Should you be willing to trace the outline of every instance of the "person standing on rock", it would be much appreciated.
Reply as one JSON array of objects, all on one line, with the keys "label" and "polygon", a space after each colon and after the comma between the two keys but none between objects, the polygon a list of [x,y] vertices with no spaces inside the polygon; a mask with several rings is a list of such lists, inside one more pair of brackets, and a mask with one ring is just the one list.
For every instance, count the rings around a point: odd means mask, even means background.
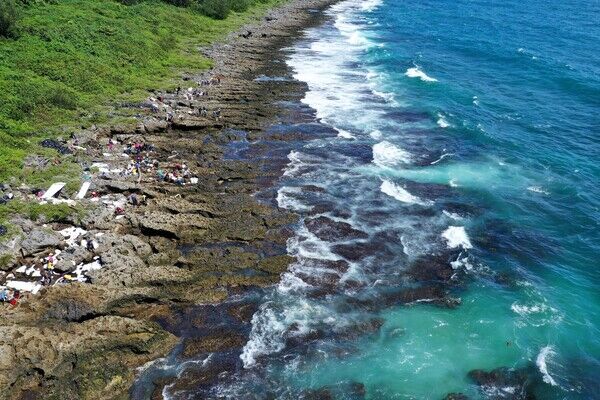
[{"label": "person standing on rock", "polygon": [[54,270],[55,260],[54,254],[52,253],[50,253],[46,260],[47,260],[47,262],[46,269],[50,271]]},{"label": "person standing on rock", "polygon": [[132,193],[129,197],[129,202],[134,206],[138,206],[139,204],[139,202],[136,194],[134,193]]},{"label": "person standing on rock", "polygon": [[36,267],[40,272],[41,278],[41,284],[44,286],[49,286],[51,282],[51,277],[48,271],[38,264]]}]

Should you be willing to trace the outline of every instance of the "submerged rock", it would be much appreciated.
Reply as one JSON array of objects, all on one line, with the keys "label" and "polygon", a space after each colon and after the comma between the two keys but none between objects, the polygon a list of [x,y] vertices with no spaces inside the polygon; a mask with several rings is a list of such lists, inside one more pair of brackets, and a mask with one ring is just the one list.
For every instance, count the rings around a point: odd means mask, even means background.
[{"label": "submerged rock", "polygon": [[369,236],[365,233],[352,227],[349,223],[335,221],[325,216],[321,216],[316,218],[308,219],[305,222],[307,229],[321,240],[330,241],[343,241],[359,239],[365,239]]},{"label": "submerged rock", "polygon": [[501,367],[491,371],[487,371],[479,369],[473,370],[468,373],[469,378],[475,382],[484,391],[488,398],[495,400],[498,399],[523,400],[534,400],[535,398],[532,389],[532,373],[533,369],[526,368],[516,369]]},{"label": "submerged rock", "polygon": [[449,260],[451,256],[446,254],[447,255],[432,256],[422,257],[413,262],[407,274],[409,276],[416,281],[422,282],[427,281],[434,281],[446,283],[451,279],[455,272],[452,267]]},{"label": "submerged rock", "polygon": [[444,398],[444,400],[469,400],[469,398],[465,395],[461,393],[448,393]]}]

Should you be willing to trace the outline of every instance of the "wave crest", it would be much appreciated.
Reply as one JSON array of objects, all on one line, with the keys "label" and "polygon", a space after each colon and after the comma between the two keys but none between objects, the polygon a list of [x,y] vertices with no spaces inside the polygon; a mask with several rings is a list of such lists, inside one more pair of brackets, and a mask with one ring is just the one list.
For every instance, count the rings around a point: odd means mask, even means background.
[{"label": "wave crest", "polygon": [[437,82],[437,79],[434,78],[429,76],[418,67],[411,67],[413,68],[408,68],[405,73],[406,76],[412,78],[418,78],[425,82]]}]

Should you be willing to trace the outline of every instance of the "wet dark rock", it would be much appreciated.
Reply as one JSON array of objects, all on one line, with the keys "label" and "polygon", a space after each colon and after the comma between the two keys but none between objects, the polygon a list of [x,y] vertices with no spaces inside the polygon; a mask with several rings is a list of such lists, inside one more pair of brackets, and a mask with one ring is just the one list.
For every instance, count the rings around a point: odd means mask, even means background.
[{"label": "wet dark rock", "polygon": [[42,147],[55,149],[57,151],[61,154],[65,155],[66,154],[71,154],[71,151],[65,145],[58,141],[53,139],[46,139],[42,141],[41,140],[40,144]]},{"label": "wet dark rock", "polygon": [[350,382],[348,385],[349,392],[352,396],[360,398],[363,398],[366,394],[366,389],[364,384],[360,382]]},{"label": "wet dark rock", "polygon": [[232,305],[230,309],[228,310],[228,314],[237,320],[243,323],[247,323],[251,322],[251,320],[255,312],[258,310],[259,306],[257,303],[247,303],[245,304],[236,304]]},{"label": "wet dark rock", "polygon": [[296,276],[303,280],[306,283],[310,285],[318,288],[322,288],[331,290],[335,289],[338,285],[340,281],[340,276],[334,273],[326,273],[312,274],[297,272]]},{"label": "wet dark rock", "polygon": [[326,191],[326,189],[322,187],[314,185],[305,185],[301,188],[305,191],[319,193],[325,193]]},{"label": "wet dark rock", "polygon": [[444,398],[444,400],[469,400],[469,398],[465,395],[461,393],[448,393]]},{"label": "wet dark rock", "polygon": [[384,243],[379,241],[375,242],[370,241],[368,242],[361,242],[349,244],[341,244],[332,246],[332,250],[339,255],[352,262],[358,261],[368,256],[376,254],[380,257],[388,257],[394,255],[389,250]]},{"label": "wet dark rock", "polygon": [[319,267],[325,268],[332,269],[340,273],[346,273],[349,268],[349,263],[343,260],[335,260],[337,261],[329,260],[315,260],[315,265]]},{"label": "wet dark rock", "polygon": [[325,338],[327,335],[325,331],[321,329],[311,329],[307,332],[300,332],[298,324],[293,323],[284,334],[286,341],[286,347],[292,348],[305,345],[311,342]]},{"label": "wet dark rock", "polygon": [[[229,358],[217,358],[216,360],[197,368],[192,367],[185,370],[179,375],[177,380],[171,385],[169,392],[174,393],[182,392],[185,393],[198,393],[199,390],[205,389],[217,383],[220,376],[221,376],[235,370],[236,366],[236,360]],[[200,398],[204,397],[196,397]]]},{"label": "wet dark rock", "polygon": [[342,287],[347,290],[356,290],[365,287],[366,283],[357,280],[351,279],[349,279],[344,281]]},{"label": "wet dark rock", "polygon": [[299,395],[301,400],[333,400],[334,397],[330,390],[326,388],[319,389],[314,389],[306,390],[303,394]]},{"label": "wet dark rock", "polygon": [[360,299],[354,297],[348,298],[348,305],[360,307],[370,310],[376,310],[398,305],[415,303],[420,302],[428,303],[443,307],[453,308],[460,304],[460,300],[448,297],[445,290],[440,285],[430,285],[411,288],[407,288],[397,292],[392,291],[387,293],[381,293],[375,298]]},{"label": "wet dark rock", "polygon": [[349,224],[345,222],[338,222],[326,217],[323,216],[306,220],[305,224],[308,230],[320,239],[327,241],[365,239],[369,236],[365,232],[355,229]]},{"label": "wet dark rock", "polygon": [[420,258],[414,261],[407,274],[409,276],[416,281],[423,282],[429,282],[433,281],[438,282],[448,282],[455,272],[450,263],[450,259],[448,255],[442,255],[438,256],[429,256]]},{"label": "wet dark rock", "polygon": [[369,320],[345,328],[337,332],[337,336],[342,339],[347,340],[354,340],[366,335],[375,333],[379,331],[385,322],[385,320],[381,318],[373,318]]},{"label": "wet dark rock", "polygon": [[496,284],[504,286],[510,288],[514,287],[516,285],[517,277],[511,272],[499,272],[493,275],[493,280]]},{"label": "wet dark rock", "polygon": [[484,390],[490,399],[532,400],[535,399],[532,389],[533,372],[535,368],[530,368],[514,369],[505,367],[501,367],[491,371],[487,371],[479,369],[473,370],[468,373],[469,378]]},{"label": "wet dark rock", "polygon": [[219,352],[240,348],[246,343],[247,339],[246,337],[234,331],[222,330],[222,331],[205,337],[186,339],[184,342],[184,348],[182,354],[184,357],[188,358],[197,354]]},{"label": "wet dark rock", "polygon": [[366,395],[366,389],[364,383],[353,381],[343,381],[334,385],[330,385],[315,389],[309,389],[300,394],[300,399],[322,400],[335,399],[351,399],[358,400],[363,399]]}]

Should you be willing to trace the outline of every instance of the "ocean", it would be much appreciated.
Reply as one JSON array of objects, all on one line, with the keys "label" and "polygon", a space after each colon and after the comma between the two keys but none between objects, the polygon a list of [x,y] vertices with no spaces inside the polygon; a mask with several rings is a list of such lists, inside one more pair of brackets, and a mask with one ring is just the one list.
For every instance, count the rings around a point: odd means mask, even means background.
[{"label": "ocean", "polygon": [[212,396],[227,398],[443,399],[452,392],[473,399],[600,399],[600,164],[600,2],[593,0],[574,2],[530,0],[494,2],[457,0],[453,1],[346,0],[328,9],[326,23],[306,31],[298,43],[286,50],[295,78],[309,85],[302,105],[312,108],[319,122],[336,134],[318,135],[289,151],[289,162],[277,189],[277,204],[303,216],[286,248],[297,259],[278,286],[267,293],[252,320],[251,335],[240,356],[244,371],[213,390]]}]

